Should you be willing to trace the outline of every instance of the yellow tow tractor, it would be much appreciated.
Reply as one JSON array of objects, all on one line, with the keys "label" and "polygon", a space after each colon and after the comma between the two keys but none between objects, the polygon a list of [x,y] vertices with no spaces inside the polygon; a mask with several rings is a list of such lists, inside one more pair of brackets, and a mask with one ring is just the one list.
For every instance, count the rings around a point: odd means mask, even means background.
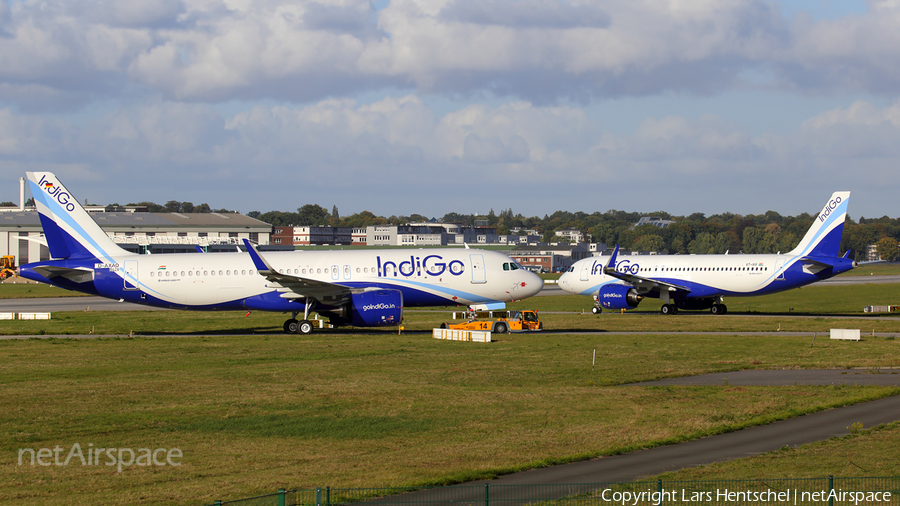
[{"label": "yellow tow tractor", "polygon": [[[450,324],[442,323],[440,328],[456,330],[466,330],[489,331],[495,333],[538,331],[542,330],[543,326],[535,310],[514,310],[512,311],[474,312],[467,313],[468,322],[456,324]],[[491,319],[477,319],[486,317]]]},{"label": "yellow tow tractor", "polygon": [[0,257],[0,280],[4,280],[10,277],[17,275],[15,261],[15,257],[11,255],[8,255]]}]

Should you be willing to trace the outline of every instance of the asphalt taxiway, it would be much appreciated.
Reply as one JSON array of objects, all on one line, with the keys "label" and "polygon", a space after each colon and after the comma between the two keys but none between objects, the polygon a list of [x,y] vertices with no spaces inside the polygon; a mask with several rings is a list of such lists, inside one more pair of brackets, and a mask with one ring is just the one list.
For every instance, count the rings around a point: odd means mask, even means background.
[{"label": "asphalt taxiway", "polygon": [[[440,501],[450,497],[455,501],[477,501],[484,498],[484,485],[490,485],[490,499],[515,503],[537,500],[551,500],[597,490],[598,485],[636,481],[644,477],[691,467],[742,458],[850,434],[850,427],[860,422],[866,429],[900,420],[900,395],[805,415],[785,420],[694,440],[625,454],[588,460],[505,475],[492,480],[485,480],[447,487],[417,491],[400,496],[403,502]],[[900,385],[900,369],[862,370],[815,370],[740,371],[639,383],[624,386],[695,385],[767,385],[771,386],[808,384]],[[396,496],[375,502],[391,502],[397,500]],[[522,485],[536,486],[525,491],[523,496]],[[543,484],[553,484],[553,487],[535,487]]]}]

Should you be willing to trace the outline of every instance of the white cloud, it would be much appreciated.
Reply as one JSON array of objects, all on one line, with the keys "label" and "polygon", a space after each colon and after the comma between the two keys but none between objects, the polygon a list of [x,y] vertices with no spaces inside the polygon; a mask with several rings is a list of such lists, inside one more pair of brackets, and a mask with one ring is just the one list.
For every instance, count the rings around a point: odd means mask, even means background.
[{"label": "white cloud", "polygon": [[775,4],[759,0],[724,2],[653,0],[582,2],[491,0],[487,2],[395,0],[378,12],[365,0],[286,2],[241,2],[154,0],[131,2],[94,0],[77,8],[70,2],[56,1],[3,3],[0,26],[8,35],[0,38],[0,80],[39,83],[67,92],[92,86],[104,97],[131,91],[120,83],[147,87],[170,98],[203,101],[268,98],[277,100],[310,101],[389,86],[463,95],[484,93],[523,98],[538,104],[568,99],[583,101],[599,97],[654,94],[670,90],[704,95],[743,84],[746,76],[761,70],[774,76],[769,86],[830,90],[847,87],[877,93],[895,93],[899,86],[900,8],[883,3],[872,6],[871,13],[817,21],[784,18]]},{"label": "white cloud", "polygon": [[[603,0],[599,1],[507,0],[394,0],[380,10],[367,0],[280,1],[276,0],[92,0],[78,4],[63,0],[0,1],[0,171],[16,179],[24,167],[55,167],[118,202],[121,174],[135,173],[134,200],[207,200],[213,206],[297,208],[301,200],[321,197],[320,204],[339,204],[344,213],[364,207],[380,214],[461,210],[460,201],[540,213],[566,208],[634,208],[646,200],[653,209],[700,202],[734,211],[754,193],[794,203],[796,187],[831,192],[850,167],[878,184],[871,195],[894,195],[900,104],[882,105],[900,89],[900,4],[872,1],[868,11],[823,19],[802,15],[782,16],[778,3],[761,0]],[[778,134],[756,134],[715,100],[725,95],[750,97],[759,104],[740,106],[773,125]],[[828,105],[788,116],[757,90],[777,90],[781,96],[835,97]],[[603,115],[604,107],[620,97],[653,97],[657,100],[621,121],[628,128],[610,128],[619,119]],[[697,97],[691,110],[657,109],[668,97]]]},{"label": "white cloud", "polygon": [[[881,109],[862,102],[812,119],[790,135],[753,137],[737,125],[709,115],[692,119],[674,115],[648,119],[632,134],[611,134],[574,107],[540,107],[523,101],[491,106],[469,106],[437,117],[416,95],[363,104],[350,100],[326,100],[304,107],[256,106],[227,120],[207,106],[165,102],[119,108],[83,126],[0,109],[0,154],[6,179],[18,178],[22,170],[39,167],[60,171],[71,188],[90,187],[92,202],[187,200],[246,210],[292,210],[307,202],[339,206],[345,214],[366,209],[385,215],[418,212],[439,216],[448,211],[468,211],[479,203],[499,209],[512,208],[527,214],[546,214],[557,210],[666,209],[672,212],[761,211],[744,206],[760,205],[786,213],[803,211],[787,207],[799,204],[790,192],[827,194],[847,182],[851,171],[877,183],[869,192],[888,195],[898,190],[893,168],[900,159],[896,124],[897,104]],[[771,203],[772,195],[783,198],[781,206]]]},{"label": "white cloud", "polygon": [[900,102],[896,102],[888,108],[879,109],[867,101],[857,101],[846,108],[839,108],[824,112],[804,122],[803,128],[820,129],[840,125],[867,125],[871,126],[889,124],[896,127],[900,126]]}]

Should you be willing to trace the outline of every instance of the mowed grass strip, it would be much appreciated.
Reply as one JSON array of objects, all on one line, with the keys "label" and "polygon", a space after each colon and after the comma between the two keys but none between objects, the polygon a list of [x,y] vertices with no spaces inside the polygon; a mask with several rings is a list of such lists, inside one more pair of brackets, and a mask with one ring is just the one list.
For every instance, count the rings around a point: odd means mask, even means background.
[{"label": "mowed grass strip", "polygon": [[872,477],[897,476],[900,472],[900,465],[893,456],[900,454],[900,423],[894,423],[872,428],[849,428],[853,432],[846,436],[803,445],[797,448],[786,448],[752,457],[705,465],[651,477],[647,479],[680,480],[768,480],[835,476],[840,477]]},{"label": "mowed grass strip", "polygon": [[[746,368],[819,367],[828,363],[845,367],[876,367],[895,364],[897,342],[883,339],[810,345],[809,340],[786,337],[695,336],[513,335],[491,344],[436,341],[426,334],[364,333],[340,334],[333,332],[305,336],[269,335],[208,337],[191,335],[157,338],[0,340],[0,428],[0,502],[56,504],[127,504],[139,501],[162,504],[183,504],[252,496],[284,488],[323,486],[370,487],[449,483],[699,437],[899,392],[896,388],[848,386],[728,387],[622,387],[622,383],[662,377]],[[20,448],[70,448],[75,444],[108,448],[179,448],[184,454],[179,467],[129,467],[121,473],[108,466],[18,466]],[[599,356],[594,371],[590,367],[594,348]]]},{"label": "mowed grass strip", "polygon": [[60,297],[81,296],[85,296],[85,294],[51,286],[51,285],[35,283],[21,283],[5,282],[0,284],[0,299],[37,298]]}]

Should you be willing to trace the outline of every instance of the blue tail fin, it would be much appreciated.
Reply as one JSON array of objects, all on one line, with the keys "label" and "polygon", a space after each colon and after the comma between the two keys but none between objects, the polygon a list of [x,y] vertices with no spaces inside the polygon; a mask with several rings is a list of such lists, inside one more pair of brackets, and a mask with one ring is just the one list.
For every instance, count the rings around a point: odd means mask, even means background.
[{"label": "blue tail fin", "polygon": [[93,258],[111,262],[117,257],[128,253],[114,243],[71,194],[51,172],[27,172],[26,175],[30,183],[30,187],[40,218],[51,257],[58,259],[80,259]]},{"label": "blue tail fin", "polygon": [[816,217],[814,222],[800,243],[790,254],[802,256],[839,257],[839,252],[843,228],[848,210],[850,191],[834,192],[826,204]]}]

